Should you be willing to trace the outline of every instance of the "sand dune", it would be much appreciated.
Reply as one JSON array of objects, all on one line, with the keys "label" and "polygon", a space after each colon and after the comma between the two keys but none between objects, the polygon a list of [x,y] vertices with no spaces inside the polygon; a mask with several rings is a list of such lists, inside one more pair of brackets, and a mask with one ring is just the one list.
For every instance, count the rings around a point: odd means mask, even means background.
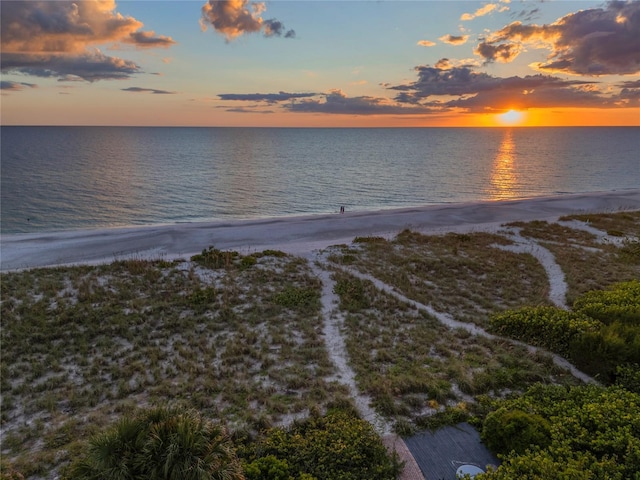
[{"label": "sand dune", "polygon": [[221,249],[234,249],[244,253],[272,248],[299,255],[306,255],[315,250],[339,243],[350,243],[354,237],[371,235],[392,236],[406,228],[424,232],[475,230],[487,230],[509,221],[552,220],[563,215],[577,213],[597,213],[640,209],[640,190],[623,190],[504,201],[458,204],[434,205],[416,208],[360,212],[348,212],[340,214],[304,216],[228,222],[190,223],[156,226],[74,231],[51,233],[2,235],[0,242],[0,270],[10,270],[67,264],[111,262],[115,259],[135,258],[173,258],[190,256],[211,245]]}]

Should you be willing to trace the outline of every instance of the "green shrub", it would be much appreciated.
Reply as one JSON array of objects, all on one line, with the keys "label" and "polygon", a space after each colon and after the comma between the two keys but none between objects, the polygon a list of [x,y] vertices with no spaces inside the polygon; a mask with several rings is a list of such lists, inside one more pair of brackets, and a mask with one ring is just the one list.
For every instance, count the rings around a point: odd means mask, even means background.
[{"label": "green shrub", "polygon": [[486,445],[494,452],[500,454],[506,454],[513,451],[520,455],[533,447],[546,448],[551,442],[549,423],[541,415],[532,414],[516,409],[512,410],[501,408],[489,414],[483,423],[482,438]]},{"label": "green shrub", "polygon": [[[322,480],[375,480],[395,479],[401,470],[401,465],[396,456],[390,457],[380,438],[369,423],[347,412],[341,411],[331,411],[323,417],[314,417],[294,425],[287,430],[279,428],[269,430],[259,442],[248,445],[248,465],[255,465],[259,458],[274,457],[264,462],[265,465],[279,468],[278,472],[283,474],[284,463],[275,462],[285,460],[289,467],[288,474],[295,478],[311,478]],[[247,478],[272,479],[269,476]]]},{"label": "green shrub", "polygon": [[[507,438],[512,437],[514,444],[519,441],[517,432],[507,435],[501,431],[501,419],[509,412],[520,411],[528,415],[525,425],[533,418],[531,424],[542,428],[542,433],[548,432],[547,444],[519,452],[515,450],[503,456],[501,466],[494,472],[479,476],[478,479],[508,480],[515,479],[637,479],[640,471],[640,395],[618,387],[603,388],[593,385],[568,388],[560,386],[544,386],[539,383],[517,398],[496,402],[494,414],[490,414],[485,418],[487,445],[507,452],[510,447],[506,441],[496,447],[490,438],[503,436]],[[544,422],[540,422],[536,417],[544,418]]]},{"label": "green shrub", "polygon": [[240,264],[241,268],[245,269],[249,268],[257,263],[257,257],[253,255],[243,256],[240,262]]},{"label": "green shrub", "polygon": [[116,426],[92,438],[85,456],[75,461],[70,468],[68,478],[72,480],[127,479],[204,480],[243,480],[241,466],[229,437],[223,428],[204,419],[196,411],[160,407],[138,413],[135,417],[124,417]]},{"label": "green shrub", "polygon": [[273,455],[266,455],[268,456],[258,458],[252,462],[244,465],[244,471],[246,480],[291,480],[289,463],[283,459],[279,459]]},{"label": "green shrub", "polygon": [[616,385],[635,393],[640,394],[640,364],[625,364],[617,367],[616,372]]},{"label": "green shrub", "polygon": [[205,267],[213,269],[223,268],[227,268],[232,265],[234,260],[240,255],[235,251],[222,251],[211,246],[206,249],[203,249],[201,253],[191,257],[191,260]]},{"label": "green shrub", "polygon": [[586,333],[598,332],[603,324],[582,314],[564,310],[554,307],[542,306],[544,307],[525,307],[521,309],[508,311],[493,315],[490,319],[490,328],[496,334],[509,337],[565,355],[569,353],[573,339],[578,335]]},{"label": "green shrub", "polygon": [[365,291],[365,285],[363,281],[357,278],[345,276],[338,279],[334,287],[334,292],[340,296],[340,308],[352,312],[356,312],[370,307],[370,302]]},{"label": "green shrub", "polygon": [[206,287],[195,290],[188,295],[188,300],[191,305],[204,305],[214,303],[216,299],[216,293],[215,288],[211,287]]},{"label": "green shrub", "polygon": [[353,243],[385,243],[388,241],[384,238],[379,236],[371,236],[361,237],[359,236],[354,238]]},{"label": "green shrub", "polygon": [[603,380],[610,383],[615,379],[616,368],[620,365],[628,363],[640,363],[640,328],[616,321],[612,324],[603,326],[598,332],[587,332],[574,338],[568,356],[581,368],[593,375],[600,375]]},{"label": "green shrub", "polygon": [[635,280],[631,281],[619,283],[612,285],[609,289],[592,291],[585,293],[574,302],[574,311],[578,312],[600,321],[606,324],[610,324],[617,321],[638,326],[640,329],[640,281]]},{"label": "green shrub", "polygon": [[320,303],[320,293],[317,288],[307,287],[297,287],[292,285],[288,285],[280,292],[275,295],[273,299],[274,303],[283,307],[301,310],[319,308]]},{"label": "green shrub", "polygon": [[278,258],[282,258],[287,256],[288,255],[284,252],[279,250],[267,249],[262,252],[261,253],[262,256],[270,256]]}]

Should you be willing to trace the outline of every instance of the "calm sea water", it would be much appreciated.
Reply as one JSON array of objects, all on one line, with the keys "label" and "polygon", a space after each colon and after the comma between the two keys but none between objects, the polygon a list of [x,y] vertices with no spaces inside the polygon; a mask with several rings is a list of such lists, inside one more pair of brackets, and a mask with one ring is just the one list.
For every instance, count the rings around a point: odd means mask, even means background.
[{"label": "calm sea water", "polygon": [[348,211],[387,209],[430,204],[490,200],[633,188],[640,188],[640,128],[525,128],[331,129],[65,127],[1,127],[1,232],[13,233],[213,220],[255,218],[337,212],[342,204]]}]

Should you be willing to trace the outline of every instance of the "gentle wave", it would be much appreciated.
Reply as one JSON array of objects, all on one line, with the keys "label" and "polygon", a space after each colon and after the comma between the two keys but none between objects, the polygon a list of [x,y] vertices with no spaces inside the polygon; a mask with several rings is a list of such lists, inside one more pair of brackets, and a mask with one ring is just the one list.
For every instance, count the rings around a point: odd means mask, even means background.
[{"label": "gentle wave", "polygon": [[401,208],[432,204],[520,198],[560,194],[640,188],[640,129],[632,127],[608,128],[506,128],[350,129],[83,127],[1,127],[1,232],[16,233],[214,220],[259,218],[337,212],[342,204],[350,211]]}]

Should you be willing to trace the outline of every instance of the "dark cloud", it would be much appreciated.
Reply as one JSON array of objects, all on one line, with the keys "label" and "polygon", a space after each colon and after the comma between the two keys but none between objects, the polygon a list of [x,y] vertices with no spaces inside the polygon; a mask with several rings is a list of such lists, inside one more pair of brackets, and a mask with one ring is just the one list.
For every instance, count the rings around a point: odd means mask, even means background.
[{"label": "dark cloud", "polygon": [[511,16],[513,17],[511,18],[517,18],[521,20],[519,21],[529,22],[531,21],[538,16],[539,12],[539,8],[533,8],[535,9],[527,10],[523,10],[519,12],[513,12]]},{"label": "dark cloud", "polygon": [[168,47],[176,43],[171,37],[160,35],[156,36],[154,31],[139,31],[130,33],[128,43],[132,43],[139,47]]},{"label": "dark cloud", "polygon": [[225,111],[235,113],[248,113],[271,114],[276,113],[272,110],[266,110],[258,108],[253,109],[251,108],[242,107],[238,107],[236,108],[226,108]]},{"label": "dark cloud", "polygon": [[483,42],[478,45],[474,52],[484,58],[487,62],[494,61],[505,63],[511,62],[520,53],[521,47],[517,44],[501,44],[495,45]]},{"label": "dark cloud", "polygon": [[483,91],[474,96],[456,99],[446,102],[446,106],[452,108],[461,108],[469,112],[498,112],[511,109],[525,110],[532,108],[556,108],[560,107],[569,108],[584,108],[593,107],[598,108],[618,106],[617,101],[619,97],[607,97],[594,90],[559,86],[554,81],[548,84],[542,83],[540,87],[529,90],[509,89],[508,87],[501,89]]},{"label": "dark cloud", "polygon": [[219,94],[218,96],[221,100],[240,101],[261,101],[269,103],[273,103],[300,98],[312,97],[318,95],[315,93],[289,93],[281,91],[282,92],[264,94],[260,93],[248,94]]},{"label": "dark cloud", "polygon": [[115,11],[116,5],[114,0],[77,1],[60,0],[56,1],[34,1],[0,1],[1,67],[3,71],[14,71],[42,77],[55,77],[61,79],[81,79],[92,81],[104,79],[125,78],[141,70],[135,63],[115,57],[106,56],[96,49],[96,45],[124,42],[141,48],[168,47],[176,42],[169,37],[139,30],[144,24],[134,18],[121,15]]},{"label": "dark cloud", "polygon": [[146,92],[154,94],[175,94],[178,92],[174,92],[163,90],[153,89],[149,88],[133,87],[130,87],[121,89],[123,91],[139,93],[146,93]]},{"label": "dark cloud", "polygon": [[471,66],[452,67],[446,62],[441,61],[447,68],[424,66],[415,67],[419,79],[413,83],[386,87],[397,92],[395,100],[400,103],[416,106],[464,109],[468,112],[485,112],[516,108],[521,109],[555,107],[599,107],[630,106],[629,102],[620,102],[634,97],[637,87],[636,82],[625,82],[619,94],[612,93],[606,94],[600,91],[596,82],[565,80],[552,76],[540,74],[521,77],[517,76],[503,78],[476,71]]},{"label": "dark cloud", "polygon": [[45,78],[57,78],[61,80],[76,80],[81,79],[91,82],[108,79],[125,79],[136,73],[140,73],[140,67],[133,62],[115,57],[107,56],[98,51],[77,55],[64,55],[4,54],[0,60],[0,64],[3,71],[14,72]]},{"label": "dark cloud", "polygon": [[266,37],[275,36],[281,36],[284,34],[285,38],[295,38],[295,30],[289,30],[285,32],[285,28],[283,24],[279,21],[274,19],[268,19],[270,20],[265,20],[263,26],[264,34]]},{"label": "dark cloud", "polygon": [[449,34],[448,34],[438,38],[442,41],[442,42],[454,45],[460,45],[465,44],[468,38],[468,35],[464,35],[456,36]]},{"label": "dark cloud", "polygon": [[621,87],[620,96],[621,99],[633,102],[637,105],[640,105],[640,80],[636,80],[634,81],[629,81],[623,82],[617,86]]},{"label": "dark cloud", "polygon": [[535,64],[536,68],[543,71],[584,75],[633,74],[640,72],[640,0],[626,2],[618,1],[608,2],[604,8],[586,9],[567,15],[549,25],[526,25],[520,22],[514,22],[491,35],[477,46],[476,53],[489,61],[500,59],[511,62],[520,50],[512,46],[530,43],[542,43],[549,46],[551,53],[546,63]]},{"label": "dark cloud", "polygon": [[280,36],[284,34],[284,38],[295,38],[295,30],[286,30],[283,24],[275,19],[264,20],[261,16],[266,9],[265,4],[246,0],[208,0],[202,8],[202,14],[200,22],[203,29],[212,26],[214,30],[224,35],[228,42],[246,33],[254,33],[262,31],[265,37]]},{"label": "dark cloud", "polygon": [[640,88],[640,80],[635,80],[633,81],[629,81],[621,82],[618,86],[622,88]]},{"label": "dark cloud", "polygon": [[357,115],[420,114],[428,113],[433,110],[424,106],[414,107],[409,107],[391,102],[385,98],[378,98],[366,96],[348,98],[341,90],[334,90],[324,96],[324,100],[305,100],[286,105],[285,108],[293,112],[316,113]]},{"label": "dark cloud", "polygon": [[[420,114],[429,113],[432,109],[422,106],[410,106],[399,104],[388,99],[364,96],[350,98],[340,90],[333,90],[327,94],[307,93],[296,94],[281,92],[274,94],[219,94],[218,97],[223,100],[255,102],[265,102],[270,105],[280,103],[281,108],[291,112],[302,113],[316,113],[358,115]],[[265,110],[259,103],[250,107],[245,106],[226,110],[231,112],[246,113],[273,113],[273,110]],[[310,97],[322,97],[314,100]]]},{"label": "dark cloud", "polygon": [[25,88],[35,88],[38,86],[35,84],[23,82],[4,81],[0,81],[0,90],[17,91],[23,90]]},{"label": "dark cloud", "polygon": [[446,67],[419,66],[415,68],[419,79],[413,83],[387,87],[404,93],[395,98],[399,101],[412,103],[433,95],[463,95],[475,93],[484,89],[495,88],[498,79],[487,74],[473,71],[470,67],[465,66],[459,67],[450,67],[444,58],[438,64],[446,64]]}]

